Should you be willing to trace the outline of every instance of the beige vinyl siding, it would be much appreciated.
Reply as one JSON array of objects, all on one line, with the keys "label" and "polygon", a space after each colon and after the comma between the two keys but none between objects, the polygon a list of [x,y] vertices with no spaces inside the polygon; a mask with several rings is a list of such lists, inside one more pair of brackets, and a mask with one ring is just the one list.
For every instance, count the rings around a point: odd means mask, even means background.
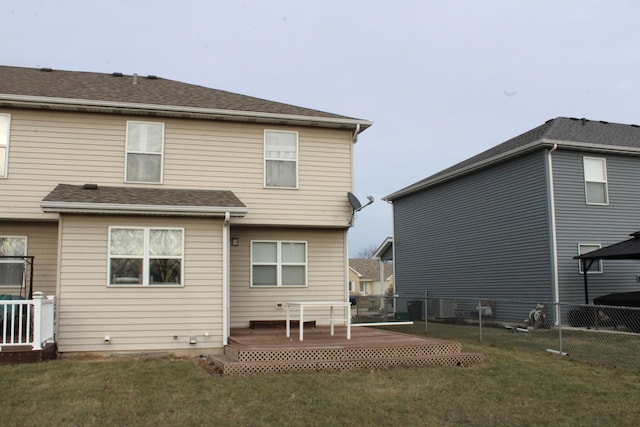
[{"label": "beige vinyl siding", "polygon": [[[232,327],[247,327],[250,320],[284,320],[286,316],[285,310],[276,308],[276,303],[291,301],[346,301],[347,271],[345,247],[346,230],[327,230],[272,228],[232,227],[231,235],[240,239],[238,247],[231,247],[231,298],[230,307]],[[308,283],[307,287],[263,287],[259,288],[250,286],[250,249],[252,240],[307,241],[307,270]],[[317,320],[321,324],[327,323],[328,309],[305,310],[311,320]],[[343,319],[345,314],[342,309],[336,309],[336,318]],[[297,312],[293,318],[297,319]]]},{"label": "beige vinyl siding", "polygon": [[[347,227],[351,211],[345,194],[352,188],[352,167],[353,145],[349,131],[315,128],[272,126],[179,119],[157,119],[144,117],[1,109],[1,113],[11,113],[11,147],[7,178],[0,189],[0,197],[12,203],[0,205],[0,218],[55,219],[57,215],[42,213],[39,201],[59,183],[142,186],[146,185],[124,183],[126,120],[140,120],[165,123],[164,172],[162,187],[231,190],[248,206],[249,213],[239,223],[257,225],[281,225]],[[297,131],[299,135],[299,189],[264,189],[263,135],[265,129]]]},{"label": "beige vinyl siding", "polygon": [[[118,217],[65,215],[61,221],[62,234],[60,271],[61,289],[58,307],[58,347],[61,352],[84,352],[88,351],[117,352],[171,351],[176,352],[202,351],[221,348],[223,344],[222,317],[222,219],[139,217]],[[173,227],[184,227],[185,234],[184,261],[184,287],[107,287],[108,253],[108,226]],[[188,342],[190,336],[197,336],[198,344],[191,346]],[[103,338],[108,335],[112,342],[106,345]]]},{"label": "beige vinyl siding", "polygon": [[[0,235],[23,236],[27,236],[27,255],[34,256],[33,281],[33,292],[40,291],[47,295],[56,295],[57,243],[58,225],[54,222],[37,222],[33,223],[4,221],[0,220]],[[20,290],[15,287],[0,287],[0,293],[16,294]]]}]

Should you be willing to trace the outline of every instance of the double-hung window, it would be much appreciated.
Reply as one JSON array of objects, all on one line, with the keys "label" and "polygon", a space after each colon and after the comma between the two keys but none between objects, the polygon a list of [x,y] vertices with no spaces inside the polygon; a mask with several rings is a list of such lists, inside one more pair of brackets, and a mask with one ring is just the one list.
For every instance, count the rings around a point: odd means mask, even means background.
[{"label": "double-hung window", "polygon": [[609,203],[608,197],[607,176],[606,160],[603,158],[583,157],[586,204],[605,205]]},{"label": "double-hung window", "polygon": [[179,228],[110,227],[109,232],[109,285],[137,285],[142,286],[183,285],[184,230]]},{"label": "double-hung window", "polygon": [[6,114],[0,114],[0,178],[3,178],[7,177],[8,161],[9,137],[10,135],[10,115]]},{"label": "double-hung window", "polygon": [[264,137],[264,177],[265,187],[286,188],[297,188],[298,184],[298,132],[265,130]]},{"label": "double-hung window", "polygon": [[[586,259],[587,266],[591,265],[588,269],[587,274],[595,273],[602,273],[603,271],[602,260],[598,259],[592,260]],[[579,243],[578,246],[578,255],[583,255],[593,251],[601,248],[601,244],[589,244]],[[583,268],[583,260],[579,260],[579,271],[581,274],[584,273]]]},{"label": "double-hung window", "polygon": [[[25,260],[21,258],[0,258],[0,286],[20,287],[23,283],[24,267]],[[27,237],[23,236],[0,236],[0,256],[5,257],[22,257],[27,255]]]},{"label": "double-hung window", "polygon": [[307,255],[306,242],[278,241],[252,241],[251,248],[251,262],[252,266],[251,283],[253,287],[273,287],[306,286],[307,282]]},{"label": "double-hung window", "polygon": [[126,162],[126,172],[125,181],[130,182],[153,183],[162,183],[164,138],[164,123],[139,122],[127,121]]}]

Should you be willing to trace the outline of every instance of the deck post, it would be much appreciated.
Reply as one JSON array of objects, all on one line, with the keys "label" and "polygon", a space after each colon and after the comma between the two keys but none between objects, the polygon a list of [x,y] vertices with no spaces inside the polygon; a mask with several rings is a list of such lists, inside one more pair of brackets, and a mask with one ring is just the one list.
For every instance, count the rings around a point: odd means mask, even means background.
[{"label": "deck post", "polygon": [[42,309],[43,295],[38,294],[33,296],[32,302],[34,307],[33,314],[33,350],[42,350]]}]

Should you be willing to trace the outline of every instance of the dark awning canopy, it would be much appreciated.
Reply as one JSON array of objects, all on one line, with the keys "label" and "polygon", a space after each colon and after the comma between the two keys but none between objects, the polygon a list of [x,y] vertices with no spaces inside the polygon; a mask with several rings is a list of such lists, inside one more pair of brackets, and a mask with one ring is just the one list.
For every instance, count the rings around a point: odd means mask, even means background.
[{"label": "dark awning canopy", "polygon": [[585,299],[585,304],[589,304],[588,283],[587,274],[589,269],[597,260],[604,259],[640,259],[640,231],[629,234],[632,238],[615,244],[574,257],[574,259],[579,259],[582,264]]},{"label": "dark awning canopy", "polygon": [[594,259],[640,259],[640,231],[630,234],[633,238],[590,252],[573,258],[577,259],[585,259],[589,260]]}]

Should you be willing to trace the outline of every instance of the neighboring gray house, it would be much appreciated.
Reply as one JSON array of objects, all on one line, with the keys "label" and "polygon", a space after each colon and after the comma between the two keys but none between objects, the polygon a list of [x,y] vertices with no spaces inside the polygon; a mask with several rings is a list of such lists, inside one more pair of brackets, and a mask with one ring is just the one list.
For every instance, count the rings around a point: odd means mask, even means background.
[{"label": "neighboring gray house", "polygon": [[[389,195],[385,199],[393,204],[394,230],[394,256],[397,294],[416,295],[428,290],[430,295],[483,298],[507,298],[536,301],[585,302],[583,281],[576,255],[624,240],[630,233],[640,230],[640,126],[559,117],[447,169]],[[636,277],[640,272],[638,261],[607,260],[589,270],[589,298],[620,291],[640,290]]]}]

